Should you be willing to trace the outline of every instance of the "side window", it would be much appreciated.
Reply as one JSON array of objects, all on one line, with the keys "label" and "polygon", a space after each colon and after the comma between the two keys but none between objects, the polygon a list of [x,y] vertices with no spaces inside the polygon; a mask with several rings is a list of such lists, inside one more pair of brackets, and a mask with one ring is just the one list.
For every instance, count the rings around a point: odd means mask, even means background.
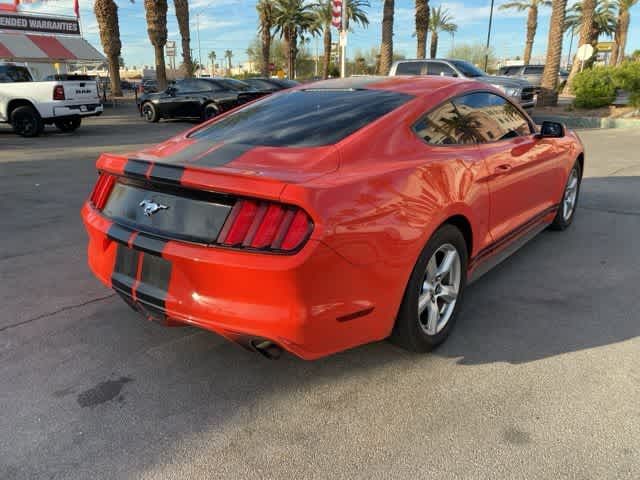
[{"label": "side window", "polygon": [[530,74],[541,75],[543,72],[543,67],[541,66],[529,66],[525,68],[525,74]]},{"label": "side window", "polygon": [[220,83],[216,82],[207,82],[210,83],[210,90],[213,91],[217,92],[220,91],[227,90],[227,88],[222,86]]},{"label": "side window", "polygon": [[428,67],[428,75],[444,76],[448,76],[450,77],[457,76],[456,73],[452,68],[445,64],[440,62],[429,62]]},{"label": "side window", "polygon": [[194,92],[199,90],[198,85],[199,82],[195,80],[184,80],[182,81],[177,83],[176,85],[177,87],[179,85],[178,89],[181,93],[190,92]]},{"label": "side window", "polygon": [[212,85],[212,83],[207,81],[200,80],[195,82],[196,86],[195,87],[195,91],[200,92],[206,92],[211,91],[213,90]]},{"label": "side window", "polygon": [[450,102],[446,102],[425,116],[413,127],[416,134],[428,143],[438,145],[452,145],[464,143],[474,143],[472,142],[465,142],[464,138],[460,138],[460,132],[457,126],[459,115],[454,105]]},{"label": "side window", "polygon": [[27,82],[31,81],[31,76],[28,70],[24,67],[8,66],[0,66],[0,83]]},{"label": "side window", "polygon": [[426,62],[402,62],[397,65],[396,70],[396,75],[426,75]]},{"label": "side window", "polygon": [[460,116],[460,127],[463,131],[463,137],[470,143],[487,143],[532,134],[527,120],[513,104],[505,99],[492,93],[477,92],[454,99],[453,103]]},{"label": "side window", "polygon": [[443,104],[418,121],[414,126],[415,133],[428,143],[438,145],[461,145],[493,142],[531,134],[529,123],[515,106],[500,96],[490,93],[479,93],[465,95]]}]

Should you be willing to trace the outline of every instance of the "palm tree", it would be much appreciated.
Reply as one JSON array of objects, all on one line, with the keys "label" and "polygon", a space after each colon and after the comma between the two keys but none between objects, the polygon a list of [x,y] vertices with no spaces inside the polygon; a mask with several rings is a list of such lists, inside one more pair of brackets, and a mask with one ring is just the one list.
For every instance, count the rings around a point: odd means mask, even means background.
[{"label": "palm tree", "polygon": [[231,60],[233,55],[233,52],[230,50],[226,50],[224,55],[227,62],[227,75],[230,76],[231,74],[232,64]]},{"label": "palm tree", "polygon": [[500,10],[513,9],[520,11],[528,10],[525,49],[523,58],[525,65],[529,65],[537,29],[538,9],[542,6],[551,6],[551,0],[516,0],[504,4],[500,6]]},{"label": "palm tree", "polygon": [[156,72],[156,77],[159,89],[164,90],[167,85],[166,71],[164,53],[164,49],[167,39],[167,0],[144,0],[144,5],[146,13],[147,30],[149,38],[154,48]]},{"label": "palm tree", "polygon": [[394,10],[395,9],[394,0],[384,0],[383,8],[382,29],[382,35],[380,53],[379,74],[387,75],[390,69],[393,58],[393,32]]},{"label": "palm tree", "polygon": [[121,51],[121,43],[119,29],[118,12],[118,8],[114,0],[95,0],[94,7],[94,11],[99,28],[100,37],[104,52],[107,58],[111,87],[111,91],[114,96],[122,96],[119,71],[120,63],[119,59]]},{"label": "palm tree", "polygon": [[620,64],[624,59],[628,33],[630,22],[630,9],[638,3],[638,0],[617,0],[618,11],[618,15],[613,48],[611,56],[611,64],[614,65]]},{"label": "palm tree", "polygon": [[189,16],[189,7],[188,0],[174,0],[175,13],[181,37],[182,53],[184,70],[187,77],[192,77],[194,69],[191,56],[190,41]]},{"label": "palm tree", "polygon": [[261,51],[262,55],[261,68],[261,74],[267,77],[271,74],[269,69],[270,61],[271,37],[271,32],[273,21],[272,0],[259,0],[256,6],[259,16],[259,32],[261,35]]},{"label": "palm tree", "polygon": [[440,6],[436,8],[434,7],[431,8],[429,25],[430,25],[431,36],[430,57],[432,58],[436,58],[438,45],[438,36],[439,32],[453,33],[457,31],[457,25],[453,22],[454,18],[446,8]]},{"label": "palm tree", "polygon": [[[571,9],[565,20],[565,30],[574,29],[580,31],[580,36],[579,45],[590,44],[596,46],[599,38],[602,34],[609,35],[613,34],[615,30],[615,14],[612,5],[609,0],[585,0],[574,5]],[[582,67],[581,62],[574,61],[564,91],[567,95],[571,93],[571,84],[575,75],[579,72]]]},{"label": "palm tree", "polygon": [[541,94],[538,101],[544,106],[557,104],[557,95],[558,77],[562,53],[562,48],[567,0],[552,0],[552,11],[550,21],[546,61],[541,83]]},{"label": "palm tree", "polygon": [[427,34],[429,30],[430,9],[428,0],[415,0],[415,25],[417,41],[417,58],[421,59],[426,58],[426,50]]},{"label": "palm tree", "polygon": [[[331,42],[332,0],[324,0],[316,6],[316,12],[318,28],[322,30],[323,40],[323,78],[328,78],[329,69],[331,61]],[[369,0],[351,0],[346,2],[347,8],[347,28],[349,28],[351,21],[365,28],[369,25],[369,21],[365,9],[370,7]]]},{"label": "palm tree", "polygon": [[295,67],[298,50],[297,45],[297,39],[309,31],[312,35],[318,32],[316,17],[313,9],[313,5],[303,0],[275,0],[273,7],[273,23],[275,27],[274,33],[279,34],[283,40],[285,45],[287,56],[287,71],[289,78],[295,78]]},{"label": "palm tree", "polygon": [[211,75],[214,76],[215,74],[215,64],[217,56],[216,55],[215,51],[211,51],[210,53],[209,51],[208,57],[211,63]]}]

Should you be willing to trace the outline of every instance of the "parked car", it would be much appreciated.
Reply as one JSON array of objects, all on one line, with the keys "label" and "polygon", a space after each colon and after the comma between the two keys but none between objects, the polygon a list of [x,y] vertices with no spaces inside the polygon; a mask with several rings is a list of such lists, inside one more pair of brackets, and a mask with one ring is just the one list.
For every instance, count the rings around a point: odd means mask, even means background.
[{"label": "parked car", "polygon": [[17,134],[26,137],[34,137],[42,133],[46,124],[53,124],[62,132],[72,132],[80,126],[83,118],[99,115],[104,111],[98,95],[97,82],[77,75],[58,75],[44,81],[34,81],[28,66],[21,64],[0,62],[0,122],[10,123]]},{"label": "parked car", "polygon": [[[521,79],[528,82],[537,89],[539,89],[541,85],[543,72],[544,72],[544,65],[527,65],[525,66],[506,66],[501,68],[499,72],[502,76]],[[561,69],[559,72],[559,85],[563,86],[568,79],[569,75],[567,71]]]},{"label": "parked car", "polygon": [[502,76],[491,76],[471,63],[463,60],[447,59],[419,59],[417,60],[403,60],[397,61],[392,65],[389,76],[406,75],[433,75],[465,78],[489,84],[501,90],[508,96],[516,101],[523,108],[530,113],[536,104],[535,89],[531,84],[524,80]]},{"label": "parked car", "polygon": [[245,78],[243,81],[258,91],[262,91],[270,93],[277,91],[283,90],[297,86],[300,83],[292,80],[282,79],[278,79],[259,77]]},{"label": "parked car", "polygon": [[140,154],[102,154],[97,163],[99,178],[81,213],[89,236],[88,262],[95,275],[145,317],[167,324],[187,324],[207,329],[273,358],[283,349],[308,360],[388,337],[407,349],[423,352],[434,348],[451,333],[467,285],[547,227],[563,231],[573,222],[583,170],[583,148],[577,136],[557,123],[545,122],[540,129],[509,97],[481,82],[442,77],[404,78],[361,77],[324,81],[291,89],[237,109],[204,127],[198,126]]},{"label": "parked car", "polygon": [[137,100],[140,113],[143,118],[149,122],[156,122],[163,118],[197,118],[203,120],[209,119],[229,109],[260,97],[262,93],[256,91],[247,85],[232,79],[209,79],[201,78],[180,80],[169,86],[165,91],[161,92],[140,95]]}]

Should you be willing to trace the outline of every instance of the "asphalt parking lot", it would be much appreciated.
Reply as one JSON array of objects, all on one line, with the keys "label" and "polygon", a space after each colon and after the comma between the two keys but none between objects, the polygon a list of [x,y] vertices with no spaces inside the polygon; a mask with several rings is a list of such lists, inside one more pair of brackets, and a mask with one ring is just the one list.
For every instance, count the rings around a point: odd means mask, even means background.
[{"label": "asphalt parking lot", "polygon": [[588,153],[580,207],[573,226],[565,233],[545,232],[469,289],[457,328],[447,343],[431,355],[412,355],[383,341],[309,363],[288,355],[273,363],[206,332],[189,328],[166,328],[144,321],[90,275],[85,260],[85,236],[78,213],[95,180],[94,162],[100,151],[132,151],[190,127],[184,122],[145,123],[125,107],[86,122],[75,134],[60,134],[51,129],[39,139],[22,139],[0,127],[0,469],[1,479],[346,478],[573,479],[640,479],[640,288],[640,132],[636,130],[581,131]]}]

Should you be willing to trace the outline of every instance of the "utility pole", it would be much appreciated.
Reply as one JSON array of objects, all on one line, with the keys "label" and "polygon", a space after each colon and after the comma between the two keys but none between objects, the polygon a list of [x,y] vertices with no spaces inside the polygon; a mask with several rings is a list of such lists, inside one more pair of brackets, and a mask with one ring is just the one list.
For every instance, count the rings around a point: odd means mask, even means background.
[{"label": "utility pole", "polygon": [[318,39],[316,36],[315,41],[315,77],[318,77],[318,56],[319,52],[318,45]]},{"label": "utility pole", "polygon": [[202,12],[198,12],[196,15],[197,40],[198,42],[198,77],[202,76],[201,75],[202,63],[201,48],[200,37],[199,18]]},{"label": "utility pole", "polygon": [[487,38],[484,68],[485,72],[487,71],[488,65],[489,52],[491,35],[493,15],[494,9],[494,4],[495,0],[491,0],[490,14],[488,31]]},{"label": "utility pole", "polygon": [[347,4],[348,0],[343,0],[341,12],[341,28],[340,35],[341,57],[341,65],[340,72],[341,78],[345,78],[346,74],[346,56],[347,34]]}]

